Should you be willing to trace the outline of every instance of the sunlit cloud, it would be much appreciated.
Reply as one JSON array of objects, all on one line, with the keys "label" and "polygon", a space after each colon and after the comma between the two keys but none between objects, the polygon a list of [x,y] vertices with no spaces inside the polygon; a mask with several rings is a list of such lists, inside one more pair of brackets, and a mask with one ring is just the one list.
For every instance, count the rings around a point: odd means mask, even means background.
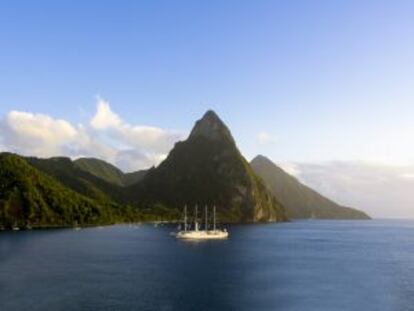
[{"label": "sunlit cloud", "polygon": [[18,111],[10,111],[2,121],[1,132],[2,140],[6,148],[10,149],[17,152],[25,154],[29,153],[40,156],[47,156],[50,154],[57,154],[61,153],[65,145],[70,144],[76,140],[78,133],[77,129],[67,121],[59,119],[54,119],[48,115],[31,113]]},{"label": "sunlit cloud", "polygon": [[182,133],[176,131],[168,130],[152,126],[136,125],[132,125],[124,121],[115,113],[111,109],[109,103],[98,96],[97,108],[96,113],[90,121],[90,126],[98,131],[105,131],[105,134],[121,144],[140,150],[150,151],[162,154],[168,152],[176,141],[182,138]]},{"label": "sunlit cloud", "polygon": [[122,122],[119,116],[111,110],[109,103],[99,96],[97,98],[97,106],[96,113],[90,121],[90,125],[97,130],[101,130],[114,127],[119,127]]},{"label": "sunlit cloud", "polygon": [[0,122],[0,151],[10,151],[25,155],[30,155],[42,157],[61,156],[68,156],[72,158],[85,157],[97,157],[112,163],[127,171],[131,171],[150,167],[156,165],[162,161],[175,142],[183,138],[183,133],[176,131],[168,130],[157,127],[144,125],[132,125],[124,121],[119,115],[112,111],[109,102],[98,96],[95,113],[88,124],[72,124],[66,120],[54,118],[48,115],[21,111],[10,111]]}]

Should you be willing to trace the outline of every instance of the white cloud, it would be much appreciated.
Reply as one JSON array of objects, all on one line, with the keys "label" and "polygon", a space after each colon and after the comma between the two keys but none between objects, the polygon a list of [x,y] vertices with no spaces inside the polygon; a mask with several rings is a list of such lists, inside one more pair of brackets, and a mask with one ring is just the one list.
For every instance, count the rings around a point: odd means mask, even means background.
[{"label": "white cloud", "polygon": [[257,140],[259,144],[264,145],[270,144],[275,142],[275,140],[268,132],[264,131],[263,131],[259,133],[257,137]]},{"label": "white cloud", "polygon": [[57,119],[47,115],[18,111],[10,111],[0,122],[0,134],[1,150],[14,152],[25,155],[30,155],[42,157],[61,156],[68,156],[73,158],[84,157],[97,157],[112,163],[127,171],[142,169],[155,165],[162,161],[175,142],[183,137],[179,132],[167,130],[156,127],[141,125],[132,125],[124,121],[115,113],[111,109],[110,104],[101,98],[98,99],[96,112],[87,125],[80,124],[74,125],[65,120]]},{"label": "white cloud", "polygon": [[91,119],[90,123],[92,127],[98,130],[100,130],[120,126],[122,122],[119,116],[111,110],[109,103],[100,97],[98,95],[97,100],[97,108],[95,116]]},{"label": "white cloud", "polygon": [[142,149],[152,150],[153,152],[162,153],[168,152],[176,141],[182,138],[182,134],[178,132],[151,126],[136,125],[132,125],[124,121],[110,109],[109,103],[98,97],[97,110],[95,116],[90,121],[91,127],[97,130],[105,130],[107,135],[113,139],[126,146]]},{"label": "white cloud", "polygon": [[322,194],[336,201],[341,204],[361,209],[374,217],[409,218],[414,218],[414,197],[413,193],[414,181],[414,166],[409,165],[405,166],[394,166],[370,162],[346,161],[339,162],[311,163],[295,163],[287,165],[285,164],[281,165],[282,168],[290,167],[294,167],[293,174],[301,181]]},{"label": "white cloud", "polygon": [[295,164],[297,163],[288,162],[284,162],[282,163],[278,163],[278,164],[284,171],[293,176],[298,177],[300,174],[301,173],[299,165]]},{"label": "white cloud", "polygon": [[414,173],[404,173],[399,176],[402,178],[408,180],[414,181]]},{"label": "white cloud", "polygon": [[154,150],[158,152],[166,152],[170,150],[173,145],[181,136],[179,133],[158,128],[154,127],[144,126],[133,126],[124,123],[121,127],[116,128],[115,135],[118,139],[128,145],[136,147],[141,147],[150,149]]},{"label": "white cloud", "polygon": [[112,163],[116,160],[117,155],[119,151],[115,146],[113,146],[100,137],[98,132],[92,129],[79,124],[77,127],[77,134],[76,139],[70,144],[65,145],[64,150],[62,154],[69,156],[73,158],[84,157],[94,157],[103,159]]},{"label": "white cloud", "polygon": [[142,153],[135,149],[131,149],[129,150],[122,150],[118,152],[115,163],[117,167],[122,167],[126,171],[133,171],[139,168],[148,168],[157,164],[161,162],[167,156],[164,154],[146,154]]},{"label": "white cloud", "polygon": [[43,114],[35,114],[17,111],[10,111],[2,122],[2,139],[5,145],[11,149],[24,154],[30,153],[39,156],[46,156],[50,154],[56,154],[60,153],[64,145],[74,140],[77,135],[77,129],[65,120],[55,119]]}]

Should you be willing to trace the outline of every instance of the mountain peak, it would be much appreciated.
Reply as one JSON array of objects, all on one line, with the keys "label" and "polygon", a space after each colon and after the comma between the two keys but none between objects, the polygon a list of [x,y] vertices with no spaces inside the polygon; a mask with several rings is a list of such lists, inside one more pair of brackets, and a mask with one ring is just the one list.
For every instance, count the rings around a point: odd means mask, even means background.
[{"label": "mountain peak", "polygon": [[265,156],[258,154],[260,155],[256,155],[251,161],[251,163],[256,162],[260,163],[261,162],[273,162],[270,159]]},{"label": "mountain peak", "polygon": [[153,204],[159,204],[179,209],[186,204],[192,205],[199,204],[216,205],[219,219],[226,222],[285,221],[286,217],[284,208],[266,188],[261,179],[257,178],[248,163],[239,151],[229,130],[215,112],[209,110],[196,123],[188,139],[176,144],[165,160],[152,170],[148,172],[140,182],[132,186],[131,204],[135,200],[143,202],[149,206]]},{"label": "mountain peak", "polygon": [[216,119],[220,120],[220,119],[216,113],[215,111],[210,109],[211,110],[207,110],[203,116],[203,119],[208,118],[212,119]]},{"label": "mountain peak", "polygon": [[203,116],[203,117],[196,122],[191,132],[190,137],[191,138],[202,136],[212,140],[227,139],[234,143],[234,140],[229,130],[225,124],[213,110],[208,110]]},{"label": "mountain peak", "polygon": [[206,111],[202,118],[196,122],[196,126],[194,127],[197,127],[197,125],[201,125],[213,127],[226,127],[224,123],[216,113],[212,110],[207,110],[209,111]]},{"label": "mountain peak", "polygon": [[[283,175],[288,174],[271,160],[267,157],[259,154],[249,162],[254,169],[264,168],[266,170],[273,170],[278,172],[278,173]],[[296,177],[290,176],[294,179]]]}]

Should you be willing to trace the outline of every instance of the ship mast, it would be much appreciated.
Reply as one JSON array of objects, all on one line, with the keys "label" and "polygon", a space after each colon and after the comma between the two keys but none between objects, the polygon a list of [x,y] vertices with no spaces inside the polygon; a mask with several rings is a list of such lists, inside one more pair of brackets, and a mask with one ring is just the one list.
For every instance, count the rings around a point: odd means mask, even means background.
[{"label": "ship mast", "polygon": [[207,233],[208,227],[208,208],[206,204],[205,209],[205,230]]},{"label": "ship mast", "polygon": [[214,204],[213,211],[213,231],[216,231],[216,207]]},{"label": "ship mast", "polygon": [[197,210],[198,208],[196,204],[195,206],[195,215],[194,226],[194,230],[197,231],[198,231],[197,215]]},{"label": "ship mast", "polygon": [[187,205],[185,205],[184,208],[184,231],[187,231]]}]

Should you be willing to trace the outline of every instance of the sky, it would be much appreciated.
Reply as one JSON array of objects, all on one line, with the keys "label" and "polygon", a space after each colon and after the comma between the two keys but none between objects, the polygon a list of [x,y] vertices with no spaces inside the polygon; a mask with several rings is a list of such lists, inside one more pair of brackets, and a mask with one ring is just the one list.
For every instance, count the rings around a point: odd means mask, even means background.
[{"label": "sky", "polygon": [[265,155],[307,184],[343,204],[359,207],[375,217],[414,218],[414,195],[410,194],[414,181],[414,1],[261,1],[28,1],[16,0],[0,2],[0,150],[45,157],[57,155],[100,157],[128,171],[145,168],[161,162],[177,140],[185,139],[194,123],[207,109],[214,109],[230,128],[242,153],[249,159],[258,154]]}]

